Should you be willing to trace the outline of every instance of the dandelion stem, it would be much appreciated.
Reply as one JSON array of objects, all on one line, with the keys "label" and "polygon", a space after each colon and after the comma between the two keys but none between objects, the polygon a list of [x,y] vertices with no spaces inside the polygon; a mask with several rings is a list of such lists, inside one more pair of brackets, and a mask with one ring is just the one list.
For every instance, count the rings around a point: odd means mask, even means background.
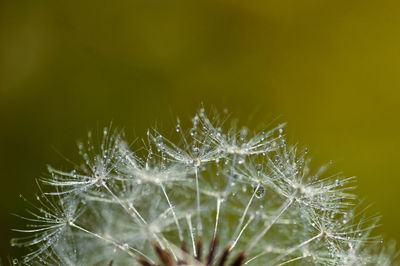
[{"label": "dandelion stem", "polygon": [[202,225],[201,216],[200,211],[201,213],[200,197],[200,193],[198,171],[198,166],[194,167],[195,171],[196,189],[196,194],[197,212],[197,234],[200,236],[202,236]]},{"label": "dandelion stem", "polygon": [[287,256],[300,248],[321,237],[323,234],[323,232],[320,232],[320,233],[309,239],[287,250],[287,251],[276,258],[271,262],[272,265],[278,262],[283,258]]},{"label": "dandelion stem", "polygon": [[171,211],[173,215],[173,217],[177,227],[180,241],[182,241],[183,240],[182,231],[180,226],[174,209],[172,203],[171,203],[169,198],[166,192],[164,185],[160,182],[160,186],[163,192],[170,207]]},{"label": "dandelion stem", "polygon": [[237,237],[234,240],[230,248],[229,247],[229,251],[230,251],[235,247],[239,240],[241,236],[245,230],[252,221],[254,219],[254,215],[250,216],[248,220],[242,229],[239,233]]},{"label": "dandelion stem", "polygon": [[306,257],[307,256],[301,256],[294,258],[281,263],[274,265],[276,266],[280,266],[296,261],[300,260]]},{"label": "dandelion stem", "polygon": [[[89,234],[93,236],[111,244],[123,251],[127,253],[128,255],[132,257],[137,257],[135,258],[142,256],[148,260],[152,263],[155,263],[150,258],[143,253],[136,249],[127,245],[122,245],[110,238],[102,236],[96,233],[90,231],[76,224],[72,222],[71,221],[70,226],[75,228],[79,230]],[[138,254],[131,252],[131,250],[137,253]]]},{"label": "dandelion stem", "polygon": [[[139,224],[147,225],[147,223],[137,210],[133,205],[128,208],[112,191],[104,182],[103,186],[112,196],[119,204],[131,217],[135,219],[135,221]],[[154,232],[150,232],[154,237],[161,247],[164,248],[164,247],[161,242],[161,241],[158,236]],[[132,209],[133,211],[133,213],[129,210]]]},{"label": "dandelion stem", "polygon": [[274,225],[279,218],[289,207],[293,202],[293,198],[291,197],[292,198],[288,198],[278,210],[276,213],[276,215],[269,221],[267,225],[259,235],[258,233],[254,239],[249,242],[251,243],[247,249],[247,251],[252,249],[264,236],[272,226],[273,225]]},{"label": "dandelion stem", "polygon": [[[245,218],[249,208],[259,187],[260,187],[260,183],[259,182],[253,193],[242,215],[239,221],[239,223],[237,227],[236,228],[234,235],[235,239],[232,241],[233,243],[231,246],[230,250],[232,250],[235,246],[239,238],[246,226],[245,226],[242,231],[241,228],[243,224]],[[241,231],[239,235],[238,234],[241,229]],[[249,220],[250,222],[250,219]]]},{"label": "dandelion stem", "polygon": [[231,187],[233,178],[234,168],[236,163],[237,157],[236,152],[233,156],[231,170],[229,175],[228,182],[225,189],[225,195],[226,195],[230,194],[228,193]]},{"label": "dandelion stem", "polygon": [[[147,224],[147,223],[144,219],[136,209],[133,205],[128,208],[118,197],[119,196],[116,196],[106,184],[103,184],[103,186],[108,192],[123,208],[127,213],[135,219],[139,218],[140,220],[136,221],[140,224],[140,223]],[[134,213],[134,215],[133,216],[132,212],[129,210],[132,209]]]},{"label": "dandelion stem", "polygon": [[193,229],[191,221],[191,219],[190,215],[187,215],[186,218],[188,225],[190,233],[192,245],[194,257],[196,257],[197,256],[196,251],[196,247],[194,238]]},{"label": "dandelion stem", "polygon": [[222,200],[218,195],[217,202],[217,209],[215,221],[215,225],[213,239],[215,239],[217,235],[217,230],[219,222],[220,210],[220,208]]}]

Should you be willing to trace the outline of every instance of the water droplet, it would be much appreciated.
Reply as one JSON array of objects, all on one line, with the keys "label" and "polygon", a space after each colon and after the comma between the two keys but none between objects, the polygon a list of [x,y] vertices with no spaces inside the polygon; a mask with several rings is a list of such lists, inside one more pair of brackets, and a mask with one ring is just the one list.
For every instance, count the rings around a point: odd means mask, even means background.
[{"label": "water droplet", "polygon": [[245,140],[246,137],[248,133],[248,129],[247,127],[243,127],[242,129],[241,127],[240,133],[240,137],[242,141]]},{"label": "water droplet", "polygon": [[129,247],[130,246],[126,243],[124,243],[123,246],[124,249],[128,249]]},{"label": "water droplet", "polygon": [[256,166],[256,170],[259,175],[260,173],[263,169],[263,166],[261,164],[257,164]]},{"label": "water droplet", "polygon": [[181,128],[180,124],[177,124],[176,129],[175,129],[178,134],[181,130]]},{"label": "water droplet", "polygon": [[17,265],[18,264],[18,260],[19,259],[16,258],[12,259],[12,263],[13,265]]},{"label": "water droplet", "polygon": [[286,140],[282,140],[280,146],[281,147],[285,147],[286,145]]},{"label": "water droplet", "polygon": [[198,158],[195,158],[192,162],[194,167],[196,168],[200,166],[201,162],[202,161]]},{"label": "water droplet", "polygon": [[163,143],[163,137],[160,135],[157,136],[155,142],[156,140],[156,145],[159,146],[161,146]]},{"label": "water droplet", "polygon": [[196,129],[194,128],[193,127],[190,131],[190,134],[193,138],[196,134]]},{"label": "water droplet", "polygon": [[283,129],[284,128],[279,128],[278,133],[279,131],[279,133],[278,137],[281,138],[282,137]]},{"label": "water droplet", "polygon": [[263,141],[264,141],[264,140],[266,137],[266,133],[265,132],[261,132],[260,136],[261,136],[260,140]]},{"label": "water droplet", "polygon": [[193,145],[192,147],[192,151],[197,154],[200,152],[199,148],[197,146]]},{"label": "water droplet", "polygon": [[274,160],[275,158],[275,162],[279,162],[280,160],[280,156],[279,155],[275,155]]},{"label": "water droplet", "polygon": [[258,189],[255,192],[255,196],[258,198],[262,198],[264,197],[266,193],[265,188],[261,185],[257,185],[259,186],[254,189]]}]

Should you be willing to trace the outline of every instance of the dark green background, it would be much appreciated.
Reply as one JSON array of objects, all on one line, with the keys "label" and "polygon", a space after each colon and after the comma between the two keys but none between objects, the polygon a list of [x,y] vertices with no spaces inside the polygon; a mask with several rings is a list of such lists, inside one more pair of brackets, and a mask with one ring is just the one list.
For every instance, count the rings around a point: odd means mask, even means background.
[{"label": "dark green background", "polygon": [[130,137],[143,136],[146,128],[157,124],[166,129],[173,128],[174,117],[188,118],[203,103],[221,110],[226,107],[238,118],[253,127],[278,117],[278,121],[288,121],[289,140],[309,147],[317,162],[335,161],[335,170],[359,177],[357,193],[374,204],[370,212],[381,212],[383,225],[379,230],[390,238],[400,240],[399,217],[400,115],[400,2],[396,0],[290,1],[275,0],[259,1],[206,0],[200,1],[131,0],[123,1],[48,1],[0,0],[0,7],[0,236],[1,257],[9,253],[10,229],[22,224],[18,218],[11,216],[10,212],[23,213],[26,204],[17,197],[21,193],[32,199],[35,189],[35,178],[44,174],[48,163],[58,166],[68,165],[55,150],[77,162],[75,141],[85,136],[88,129],[95,129],[112,121],[115,125],[124,127]]}]

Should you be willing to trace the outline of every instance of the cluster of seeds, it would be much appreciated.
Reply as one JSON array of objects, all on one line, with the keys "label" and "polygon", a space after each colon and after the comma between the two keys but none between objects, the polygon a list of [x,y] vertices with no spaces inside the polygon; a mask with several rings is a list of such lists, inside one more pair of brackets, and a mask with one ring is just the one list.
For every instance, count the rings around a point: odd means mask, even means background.
[{"label": "cluster of seeds", "polygon": [[24,257],[12,260],[13,264],[55,265],[285,265],[394,265],[392,247],[383,247],[380,237],[371,236],[371,231],[376,225],[378,217],[364,217],[363,212],[356,212],[356,198],[351,192],[355,178],[346,178],[339,175],[324,176],[327,164],[311,172],[307,149],[301,150],[286,143],[283,124],[255,134],[245,127],[239,128],[234,124],[228,127],[216,117],[210,120],[202,107],[192,119],[192,125],[186,132],[178,119],[173,137],[179,141],[173,142],[155,130],[148,131],[145,139],[132,144],[125,142],[123,133],[110,127],[105,128],[97,146],[89,132],[88,141],[77,146],[84,161],[67,170],[58,170],[49,166],[49,176],[38,180],[40,193],[37,197],[38,204],[28,203],[32,208],[27,217],[21,217],[29,222],[26,229],[14,229],[23,236],[11,240],[11,245],[27,247],[29,251]]}]

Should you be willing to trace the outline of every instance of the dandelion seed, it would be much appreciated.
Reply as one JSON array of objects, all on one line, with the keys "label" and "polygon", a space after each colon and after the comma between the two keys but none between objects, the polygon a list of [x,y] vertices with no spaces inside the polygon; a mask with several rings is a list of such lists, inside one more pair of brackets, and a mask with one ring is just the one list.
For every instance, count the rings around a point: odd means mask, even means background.
[{"label": "dandelion seed", "polygon": [[26,228],[13,230],[22,236],[11,239],[11,245],[30,249],[25,256],[11,261],[15,265],[21,263],[47,265],[231,265],[357,265],[394,265],[396,253],[393,245],[377,247],[382,238],[372,235],[380,217],[366,217],[365,211],[356,209],[357,201],[353,191],[355,178],[338,175],[323,176],[330,163],[322,166],[315,171],[311,168],[308,149],[301,149],[286,142],[283,124],[255,134],[247,126],[239,127],[235,124],[230,127],[217,116],[211,120],[202,107],[192,119],[192,127],[185,129],[178,118],[174,133],[180,140],[175,143],[155,130],[149,131],[145,140],[128,144],[120,131],[107,127],[100,132],[102,138],[97,146],[93,142],[92,134],[88,132],[88,140],[77,145],[84,164],[78,163],[69,171],[49,167],[49,176],[39,179],[49,190],[41,191],[36,197],[38,204],[27,203],[32,207],[28,217],[18,216],[29,223]]}]

